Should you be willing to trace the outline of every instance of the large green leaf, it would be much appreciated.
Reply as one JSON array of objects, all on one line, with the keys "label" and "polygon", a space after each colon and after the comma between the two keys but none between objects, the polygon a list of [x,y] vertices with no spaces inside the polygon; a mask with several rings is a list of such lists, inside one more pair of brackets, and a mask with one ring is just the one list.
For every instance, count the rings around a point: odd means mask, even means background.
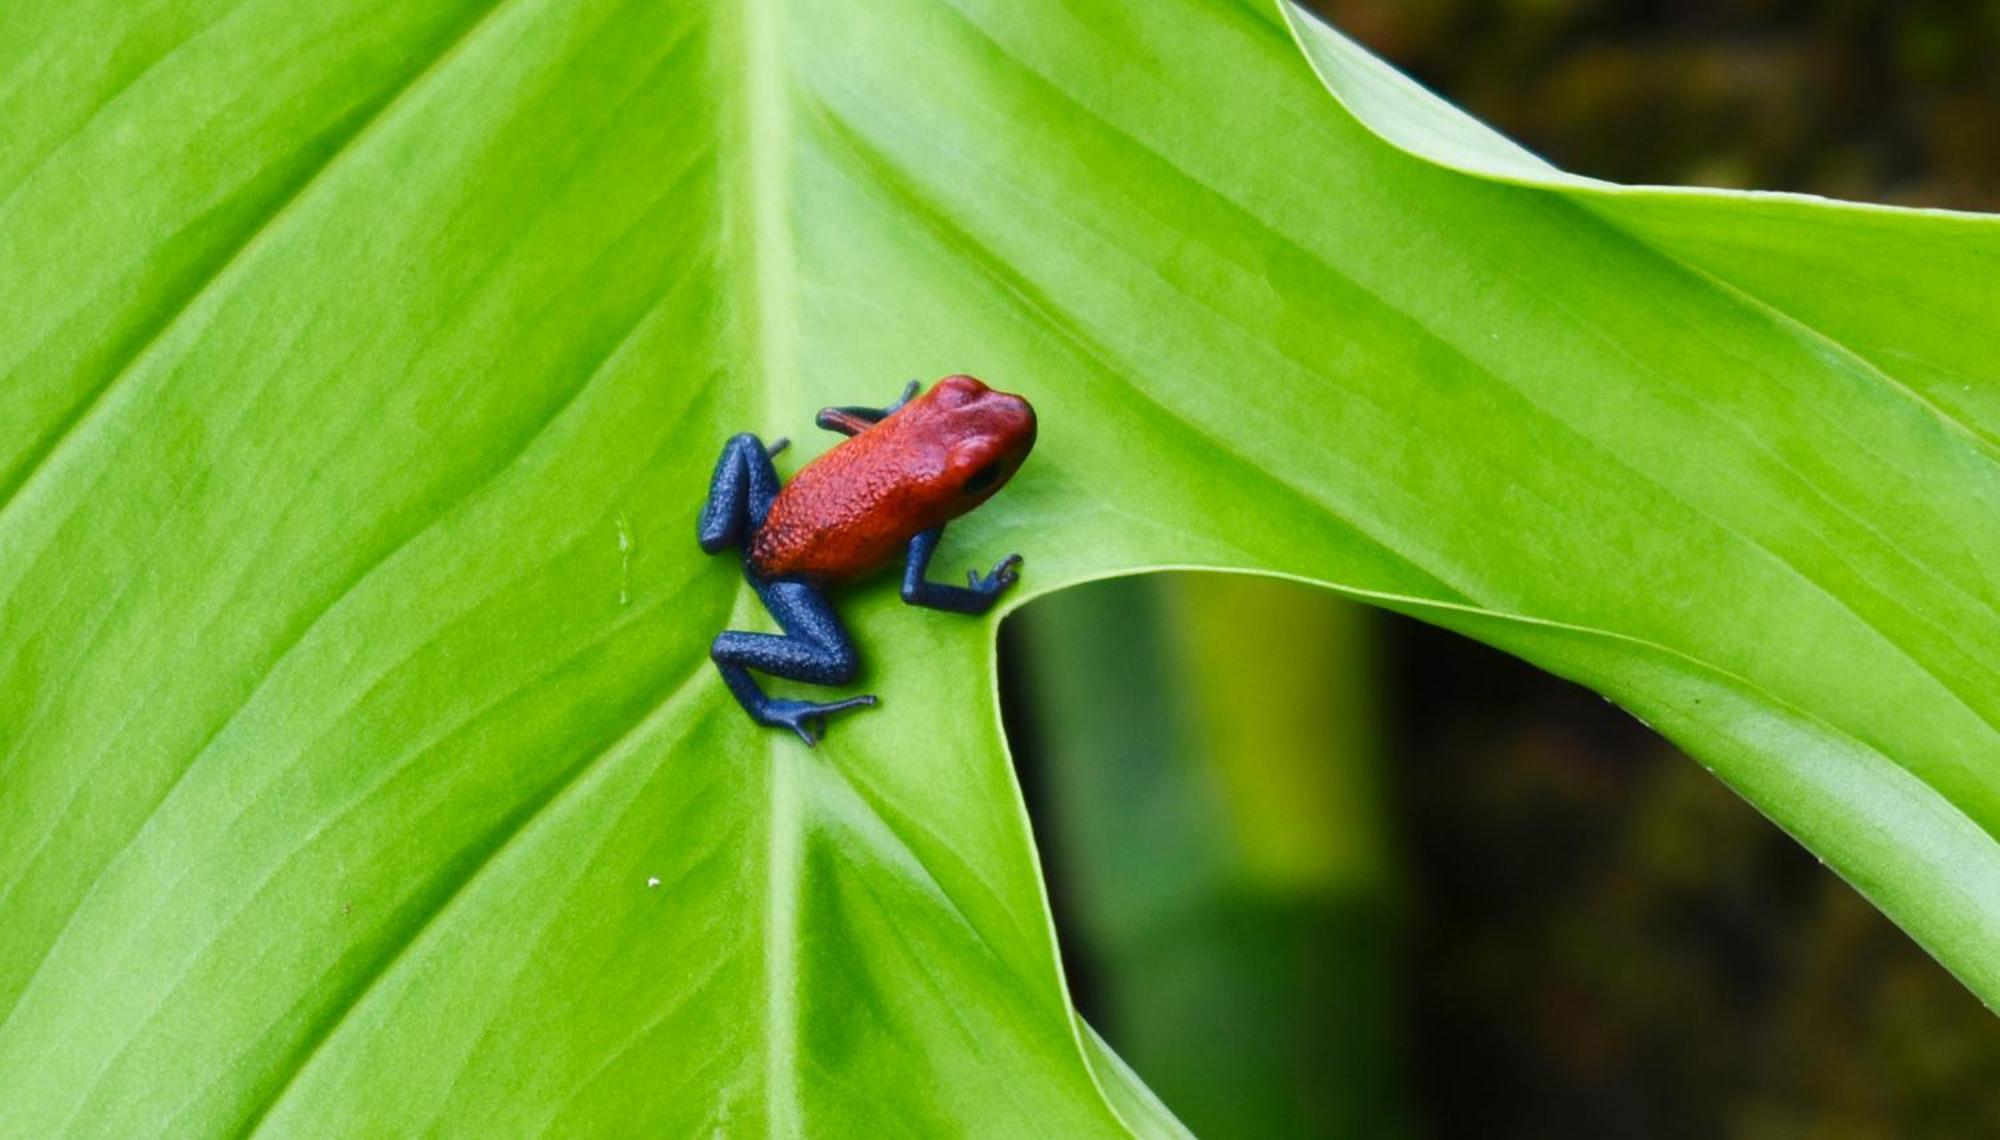
[{"label": "large green leaf", "polygon": [[12,1134],[767,1132],[1165,1132],[1173,1121],[1073,1017],[1063,994],[1031,843],[992,713],[991,624],[905,609],[880,586],[846,603],[883,707],[842,720],[818,752],[746,723],[704,661],[713,631],[762,621],[729,562],[697,554],[690,524],[718,443],[736,429],[803,436],[818,405],[890,397],[904,378],[970,370],[1037,401],[1043,441],[1021,477],[946,540],[946,566],[1022,550],[1030,593],[1133,568],[1192,563],[1304,576],[1454,627],[1597,687],[1661,727],[1849,876],[1991,1002],[2000,998],[2000,635],[1995,632],[2000,223],[1746,195],[1624,192],[1568,181],[1498,144],[1327,33],[1245,0],[677,5],[610,0],[395,4],[374,0],[29,0],[0,12],[0,1131]]}]

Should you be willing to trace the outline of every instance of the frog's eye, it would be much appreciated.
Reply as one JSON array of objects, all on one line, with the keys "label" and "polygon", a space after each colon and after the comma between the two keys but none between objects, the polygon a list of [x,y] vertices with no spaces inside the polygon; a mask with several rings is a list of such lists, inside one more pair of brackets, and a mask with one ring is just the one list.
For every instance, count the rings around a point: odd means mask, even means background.
[{"label": "frog's eye", "polygon": [[999,460],[994,460],[975,471],[967,480],[963,488],[964,493],[970,495],[979,495],[990,489],[998,482],[1001,472],[1001,464]]}]

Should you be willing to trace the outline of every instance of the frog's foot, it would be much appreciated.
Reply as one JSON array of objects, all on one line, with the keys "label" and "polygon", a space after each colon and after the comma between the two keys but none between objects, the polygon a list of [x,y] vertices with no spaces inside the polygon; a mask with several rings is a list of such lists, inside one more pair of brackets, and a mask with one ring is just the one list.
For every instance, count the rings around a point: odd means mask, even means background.
[{"label": "frog's foot", "polygon": [[963,587],[928,581],[925,576],[933,554],[943,533],[943,527],[937,527],[914,536],[908,545],[901,594],[906,603],[933,609],[977,615],[987,612],[1002,593],[1017,582],[1022,559],[1019,554],[1010,554],[995,565],[992,571],[984,575],[972,570],[967,573],[968,585]]},{"label": "frog's foot", "polygon": [[1018,582],[1019,569],[1023,562],[1022,556],[1018,553],[1008,555],[995,565],[991,572],[983,576],[973,569],[967,571],[968,587],[976,593],[989,597],[996,597]]},{"label": "frog's foot", "polygon": [[877,705],[877,698],[871,694],[832,702],[815,702],[781,699],[768,699],[762,708],[753,714],[758,723],[768,726],[790,728],[809,746],[815,746],[825,733],[826,719],[829,715],[854,708]]}]

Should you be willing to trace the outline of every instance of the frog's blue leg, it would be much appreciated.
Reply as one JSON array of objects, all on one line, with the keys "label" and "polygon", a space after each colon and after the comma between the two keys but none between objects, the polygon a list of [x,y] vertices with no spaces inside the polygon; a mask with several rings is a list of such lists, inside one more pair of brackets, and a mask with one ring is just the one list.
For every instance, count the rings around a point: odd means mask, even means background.
[{"label": "frog's blue leg", "polygon": [[[732,694],[758,724],[790,728],[811,746],[829,713],[876,703],[873,695],[823,703],[770,698],[750,676],[749,669],[788,679],[826,685],[840,685],[852,680],[857,668],[854,647],[841,621],[816,588],[794,579],[761,580],[745,564],[746,577],[785,634],[779,635],[726,630],[714,640],[710,654]],[[786,446],[784,439],[767,449],[755,435],[742,433],[728,440],[712,477],[710,493],[699,520],[698,537],[702,548],[712,555],[733,546],[745,547],[763,524],[780,486],[771,458]]]},{"label": "frog's blue leg", "polygon": [[750,581],[769,612],[784,631],[783,636],[730,630],[717,635],[710,653],[732,694],[758,724],[793,729],[809,747],[817,742],[828,714],[877,703],[872,694],[826,703],[771,698],[750,677],[750,669],[791,680],[836,687],[852,681],[858,669],[856,652],[842,622],[817,588],[796,579],[760,580],[749,574]]},{"label": "frog's blue leg", "polygon": [[933,609],[976,615],[985,613],[1005,590],[1016,582],[1022,560],[1020,554],[1010,554],[997,563],[991,572],[983,576],[974,571],[967,571],[968,586],[963,587],[927,581],[925,574],[945,528],[940,526],[917,534],[908,545],[901,594],[906,603]]},{"label": "frog's blue leg", "polygon": [[768,449],[754,434],[744,433],[732,437],[725,445],[712,477],[709,496],[698,521],[698,539],[703,550],[711,555],[733,546],[742,546],[760,528],[781,486],[771,458],[784,450],[789,441],[781,438]]},{"label": "frog's blue leg", "polygon": [[905,387],[900,397],[890,405],[879,408],[860,406],[844,406],[823,408],[818,414],[815,422],[819,427],[851,436],[858,434],[868,426],[879,422],[909,402],[921,390],[921,381],[912,379]]}]

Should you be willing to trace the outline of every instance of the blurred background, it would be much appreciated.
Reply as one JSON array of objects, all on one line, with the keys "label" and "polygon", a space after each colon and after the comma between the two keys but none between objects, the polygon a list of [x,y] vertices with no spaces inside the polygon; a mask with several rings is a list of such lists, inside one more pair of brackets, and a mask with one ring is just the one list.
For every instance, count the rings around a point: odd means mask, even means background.
[{"label": "blurred background", "polygon": [[[1003,704],[1049,876],[1069,977],[1081,1010],[1200,1136],[2000,1137],[2000,1022],[1856,893],[1685,756],[1600,698],[1477,644],[1298,585],[1240,577],[1176,574],[1098,583],[1031,604],[1002,629]],[[1918,205],[2000,209],[2000,3],[1599,0],[1322,0],[1320,13],[1418,79],[1564,168],[1621,181],[1771,188]]]}]

